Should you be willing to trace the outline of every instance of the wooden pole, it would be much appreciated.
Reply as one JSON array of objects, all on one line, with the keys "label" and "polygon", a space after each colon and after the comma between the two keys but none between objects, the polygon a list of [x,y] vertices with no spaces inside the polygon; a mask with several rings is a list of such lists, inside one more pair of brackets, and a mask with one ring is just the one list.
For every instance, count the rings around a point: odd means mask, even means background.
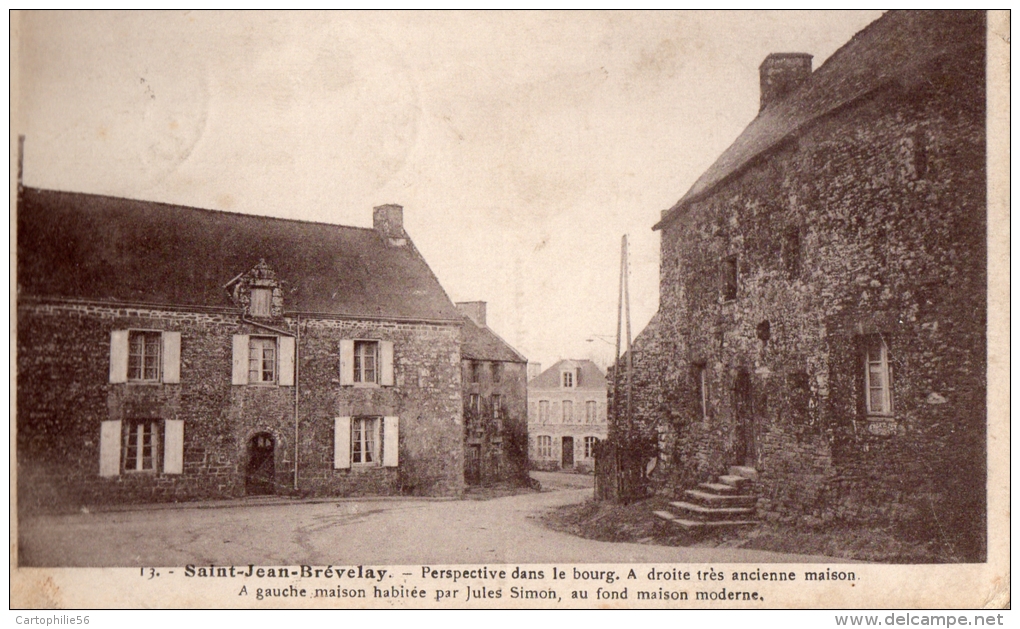
[{"label": "wooden pole", "polygon": [[628,440],[633,432],[632,409],[632,368],[633,364],[632,357],[631,334],[632,336],[629,294],[629,256],[627,238],[624,234],[623,247],[623,287],[625,307],[626,324],[626,409]]}]

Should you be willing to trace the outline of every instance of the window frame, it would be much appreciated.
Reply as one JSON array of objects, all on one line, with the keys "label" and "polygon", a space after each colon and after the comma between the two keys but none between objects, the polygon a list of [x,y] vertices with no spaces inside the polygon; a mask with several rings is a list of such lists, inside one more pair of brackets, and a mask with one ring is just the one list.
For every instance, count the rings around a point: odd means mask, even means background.
[{"label": "window frame", "polygon": [[594,451],[596,446],[601,440],[596,436],[589,435],[583,438],[583,454],[585,459],[590,459],[594,458]]},{"label": "window frame", "polygon": [[[384,452],[382,443],[384,432],[382,428],[383,418],[379,416],[352,416],[350,426],[350,463],[352,467],[379,467],[383,465],[382,457]],[[364,459],[366,452],[372,460],[356,460],[356,455]],[[368,431],[364,428],[368,426]]]},{"label": "window frame", "polygon": [[723,302],[728,302],[736,300],[739,293],[739,262],[738,257],[736,254],[727,256],[722,259],[721,276],[720,297]]},{"label": "window frame", "polygon": [[503,374],[503,363],[500,361],[493,361],[490,365],[490,372],[491,380],[493,384],[499,384],[502,382]]},{"label": "window frame", "polygon": [[479,384],[481,379],[480,375],[482,370],[481,366],[481,362],[476,360],[472,360],[469,364],[469,382],[472,384]]},{"label": "window frame", "polygon": [[[147,473],[158,473],[161,463],[161,447],[162,421],[158,419],[126,419],[124,423],[122,438],[121,470],[126,474]],[[150,467],[144,467],[146,449],[149,453]],[[143,441],[132,444],[132,436]],[[149,437],[149,445],[145,445],[144,440],[145,436]],[[128,467],[133,458],[133,464],[142,467]],[[145,427],[149,427],[149,434],[145,435]],[[134,456],[129,456],[133,448],[136,452]]]},{"label": "window frame", "polygon": [[[381,385],[381,343],[377,340],[365,339],[361,340],[355,339],[353,342],[353,352],[352,373],[353,383],[355,386],[376,385]],[[373,363],[371,370],[373,375],[373,379],[366,379],[366,373],[370,370],[365,367],[365,358],[371,358]],[[370,357],[367,353],[362,354],[359,350],[370,347],[373,349]]]},{"label": "window frame", "polygon": [[561,373],[561,388],[575,388],[575,376],[573,371],[567,370],[563,370]]},{"label": "window frame", "polygon": [[[126,382],[136,384],[161,384],[163,377],[163,331],[150,329],[127,329],[128,334]],[[156,339],[155,350],[155,365],[156,375],[153,379],[144,377],[145,371],[145,359],[153,357],[146,353],[147,340],[154,337]],[[139,368],[141,376],[137,377],[132,377],[132,363],[136,356],[134,352],[134,339],[139,337],[143,338],[142,347],[141,364]]]},{"label": "window frame", "polygon": [[539,400],[538,403],[539,424],[548,424],[551,416],[551,405],[549,400]]},{"label": "window frame", "polygon": [[585,416],[587,424],[593,424],[598,423],[598,400],[585,400]]},{"label": "window frame", "polygon": [[551,435],[538,435],[536,438],[536,456],[539,458],[553,458],[553,440]]},{"label": "window frame", "polygon": [[707,364],[704,362],[693,362],[696,391],[698,394],[701,420],[704,421],[708,419],[709,404],[707,376]]},{"label": "window frame", "polygon": [[[573,404],[573,400],[561,400],[561,416],[563,425],[573,423],[574,417]],[[569,408],[569,414],[567,413]]]},{"label": "window frame", "polygon": [[[280,351],[279,336],[248,335],[248,384],[256,386],[274,386],[278,384],[280,375]],[[272,365],[273,371],[271,380],[264,379],[266,360],[264,353],[258,358],[258,369],[253,371],[252,366],[255,359],[253,353],[256,348],[256,343],[261,344],[263,353],[268,348],[264,345],[271,342],[273,353]],[[259,376],[253,380],[253,374]]]},{"label": "window frame", "polygon": [[[272,317],[273,289],[268,287],[252,287],[249,292],[249,314],[254,317],[267,318]],[[260,309],[256,312],[256,293],[261,294],[265,294],[265,298],[258,301],[260,306],[264,304],[265,308],[264,312]]]},{"label": "window frame", "polygon": [[[876,334],[863,337],[864,349],[863,353],[864,383],[864,396],[866,416],[873,417],[887,418],[893,416],[892,371],[889,356],[888,344],[884,335]],[[882,375],[882,384],[877,388],[882,397],[882,406],[881,410],[875,410],[872,393],[876,389],[872,385],[872,365],[878,365],[878,370]],[[879,355],[877,360],[872,360],[872,344],[876,342]]]},{"label": "window frame", "polygon": [[492,418],[497,420],[502,419],[502,394],[492,394],[491,396]]}]

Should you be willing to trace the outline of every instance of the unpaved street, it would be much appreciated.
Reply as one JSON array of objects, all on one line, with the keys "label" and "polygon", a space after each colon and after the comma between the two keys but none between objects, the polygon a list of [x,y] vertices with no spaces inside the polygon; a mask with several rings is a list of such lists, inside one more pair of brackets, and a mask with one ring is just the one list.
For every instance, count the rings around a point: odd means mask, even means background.
[{"label": "unpaved street", "polygon": [[25,518],[20,524],[20,566],[71,566],[84,567],[258,564],[263,565],[533,563],[561,562],[588,563],[649,562],[782,562],[830,561],[826,558],[739,549],[669,547],[640,544],[593,541],[546,529],[534,516],[550,508],[582,501],[591,496],[590,477],[542,474],[543,492],[486,500],[432,500],[398,499],[258,504],[241,500],[235,503]]}]

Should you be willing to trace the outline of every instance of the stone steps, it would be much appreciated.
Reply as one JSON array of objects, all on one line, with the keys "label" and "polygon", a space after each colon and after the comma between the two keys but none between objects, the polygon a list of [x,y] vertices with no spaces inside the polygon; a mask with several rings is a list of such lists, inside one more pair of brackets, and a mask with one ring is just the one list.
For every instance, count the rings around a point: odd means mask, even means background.
[{"label": "stone steps", "polygon": [[759,524],[755,518],[757,497],[750,489],[759,476],[754,468],[743,466],[734,466],[728,469],[729,473],[718,477],[718,482],[701,483],[696,489],[685,490],[685,500],[669,502],[670,510],[654,511],[656,516],[689,530],[710,529],[714,528],[748,526]]}]

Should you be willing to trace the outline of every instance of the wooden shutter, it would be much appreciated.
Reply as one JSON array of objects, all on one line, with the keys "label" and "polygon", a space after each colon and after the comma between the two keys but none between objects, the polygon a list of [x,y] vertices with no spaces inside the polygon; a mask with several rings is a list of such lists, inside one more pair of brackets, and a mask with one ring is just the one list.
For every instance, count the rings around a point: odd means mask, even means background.
[{"label": "wooden shutter", "polygon": [[232,374],[232,385],[246,385],[248,382],[249,360],[250,349],[249,348],[249,335],[233,335]]},{"label": "wooden shutter", "polygon": [[388,467],[398,467],[399,440],[398,430],[399,422],[399,418],[395,416],[388,416],[383,418],[383,444],[384,448],[383,457],[383,466]]},{"label": "wooden shutter", "polygon": [[339,367],[340,373],[340,381],[341,385],[354,385],[354,340],[340,340],[340,363]]},{"label": "wooden shutter", "polygon": [[110,357],[110,372],[109,379],[110,383],[123,383],[127,381],[128,359],[128,342],[129,332],[126,330],[115,330],[111,332]]},{"label": "wooden shutter", "polygon": [[181,332],[162,332],[162,359],[163,383],[180,383],[180,354]]},{"label": "wooden shutter", "polygon": [[184,425],[184,420],[166,420],[164,423],[164,473],[169,474],[181,474],[183,470]]},{"label": "wooden shutter", "polygon": [[278,338],[279,346],[279,384],[282,386],[294,386],[295,359],[295,337],[282,336]]},{"label": "wooden shutter", "polygon": [[389,341],[380,341],[380,352],[381,374],[380,384],[384,386],[394,386],[394,368],[393,361],[394,353],[393,342]]},{"label": "wooden shutter", "polygon": [[101,422],[99,475],[106,477],[118,476],[120,467],[121,433],[121,420]]},{"label": "wooden shutter", "polygon": [[349,469],[351,465],[351,417],[337,417],[334,421],[334,469]]}]

